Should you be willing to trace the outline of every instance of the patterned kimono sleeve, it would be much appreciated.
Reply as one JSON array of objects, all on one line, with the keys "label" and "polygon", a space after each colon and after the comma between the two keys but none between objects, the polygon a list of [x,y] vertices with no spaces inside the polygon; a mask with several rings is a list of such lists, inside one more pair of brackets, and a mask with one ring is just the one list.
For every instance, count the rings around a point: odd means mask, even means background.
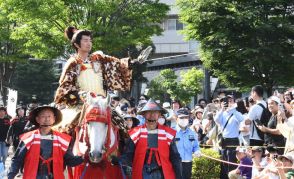
[{"label": "patterned kimono sleeve", "polygon": [[55,97],[54,102],[57,104],[65,104],[69,106],[73,106],[78,103],[79,97],[78,92],[80,91],[79,90],[76,84],[77,80],[77,71],[76,69],[77,65],[74,59],[69,59],[63,71],[59,81],[59,87],[57,88]]},{"label": "patterned kimono sleeve", "polygon": [[109,56],[105,56],[102,61],[103,62],[104,70],[104,80],[106,80],[104,84],[106,85],[107,90],[129,91],[131,87],[132,71],[130,68],[130,59],[128,58],[124,58],[120,59],[113,57]]}]

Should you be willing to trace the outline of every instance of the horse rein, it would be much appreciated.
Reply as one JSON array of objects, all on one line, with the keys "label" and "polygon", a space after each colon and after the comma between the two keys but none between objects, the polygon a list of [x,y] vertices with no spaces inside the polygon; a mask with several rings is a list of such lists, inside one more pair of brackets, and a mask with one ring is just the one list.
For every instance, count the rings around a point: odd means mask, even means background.
[{"label": "horse rein", "polygon": [[[92,110],[91,113],[87,114],[85,114],[84,118],[80,123],[80,124],[82,131],[81,138],[80,136],[79,141],[84,142],[85,142],[87,147],[88,147],[87,151],[85,153],[85,156],[87,156],[86,154],[88,154],[90,149],[90,145],[88,131],[87,124],[90,122],[101,122],[106,124],[108,128],[107,130],[106,141],[103,146],[102,152],[103,151],[104,151],[103,155],[102,160],[109,159],[108,157],[109,155],[110,154],[116,150],[118,144],[118,140],[115,140],[115,142],[113,146],[112,147],[110,146],[111,142],[111,130],[115,130],[113,132],[116,134],[118,130],[117,127],[116,127],[112,125],[111,114],[112,114],[111,109],[110,107],[107,107],[104,113],[102,112],[104,114],[101,114],[101,110],[94,108],[90,109]],[[87,106],[85,106],[85,109],[87,109]],[[116,138],[118,137],[116,136],[115,136]]]}]

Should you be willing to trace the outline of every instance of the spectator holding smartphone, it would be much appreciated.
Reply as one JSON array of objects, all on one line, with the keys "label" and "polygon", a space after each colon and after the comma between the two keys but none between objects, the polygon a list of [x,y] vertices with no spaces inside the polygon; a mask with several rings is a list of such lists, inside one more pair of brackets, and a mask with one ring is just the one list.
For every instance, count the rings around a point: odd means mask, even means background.
[{"label": "spectator holding smartphone", "polygon": [[277,115],[279,110],[284,110],[279,106],[281,105],[280,100],[277,96],[271,96],[268,100],[268,108],[272,115],[267,125],[268,126],[260,125],[256,126],[266,135],[264,135],[265,143],[268,145],[272,145],[278,147],[278,154],[281,155],[284,153],[284,148],[279,148],[285,146],[285,140],[284,136],[280,133],[279,129],[277,129]]},{"label": "spectator holding smartphone", "polygon": [[283,155],[278,157],[278,163],[277,161],[275,167],[276,165],[280,178],[281,179],[294,179],[294,169],[293,165],[294,163],[294,159],[293,155],[287,154],[288,155]]},{"label": "spectator holding smartphone", "polygon": [[280,111],[279,111],[277,115],[277,130],[278,128],[280,132],[286,139],[285,149],[284,153],[286,154],[291,153],[294,157],[294,116],[287,118],[284,112]]},{"label": "spectator holding smartphone", "polygon": [[271,179],[279,179],[279,176],[278,171],[275,167],[275,161],[276,161],[278,156],[277,149],[277,148],[272,146],[268,146],[265,153],[268,164],[263,170],[260,174],[260,175],[254,177],[253,179],[266,179],[264,178]]},{"label": "spectator holding smartphone", "polygon": [[[243,115],[239,112],[237,111],[235,103],[233,96],[229,95],[221,99],[221,103],[222,109],[216,113],[215,120],[216,124],[218,124],[222,132],[222,136],[223,138],[221,154],[222,160],[235,163],[237,162],[236,153],[236,147],[234,146],[239,146],[239,126],[240,124],[244,119]],[[221,165],[221,174],[220,179],[224,179],[228,178],[228,173],[236,168],[234,165],[231,165],[223,163]]]}]

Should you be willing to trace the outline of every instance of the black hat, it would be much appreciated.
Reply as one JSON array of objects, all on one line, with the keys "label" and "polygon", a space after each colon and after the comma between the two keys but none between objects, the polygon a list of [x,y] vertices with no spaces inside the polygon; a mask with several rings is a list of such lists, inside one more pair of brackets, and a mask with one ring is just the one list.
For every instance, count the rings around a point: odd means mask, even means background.
[{"label": "black hat", "polygon": [[16,114],[19,112],[17,111],[21,109],[25,110],[26,108],[25,107],[21,105],[17,105],[16,108]]},{"label": "black hat", "polygon": [[269,144],[266,148],[266,149],[269,153],[273,153],[278,152],[278,151],[277,147],[270,145]]},{"label": "black hat", "polygon": [[2,106],[0,106],[0,110],[2,110],[7,111],[6,107]]},{"label": "black hat", "polygon": [[150,98],[146,104],[146,105],[137,113],[141,115],[142,114],[147,111],[160,111],[162,115],[163,114],[165,114],[168,112],[158,104],[152,99]]},{"label": "black hat", "polygon": [[190,114],[189,110],[186,108],[181,108],[176,112],[177,116],[189,116]]},{"label": "black hat", "polygon": [[45,109],[51,109],[53,111],[56,118],[55,117],[55,121],[53,125],[59,124],[62,120],[62,114],[60,110],[54,107],[48,106],[41,106],[36,108],[32,111],[30,113],[28,118],[31,122],[33,124],[36,126],[40,126],[39,125],[36,121],[36,118],[39,113],[40,112]]},{"label": "black hat", "polygon": [[124,120],[129,119],[127,118],[131,118],[133,122],[133,126],[138,126],[140,122],[138,118],[137,120],[137,118],[132,116],[128,114],[127,114],[123,116]]}]

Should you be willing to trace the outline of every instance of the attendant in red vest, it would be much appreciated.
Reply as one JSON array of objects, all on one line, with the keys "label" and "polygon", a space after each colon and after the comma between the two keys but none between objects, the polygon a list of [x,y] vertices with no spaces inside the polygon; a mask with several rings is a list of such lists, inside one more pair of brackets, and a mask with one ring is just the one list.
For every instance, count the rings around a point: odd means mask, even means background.
[{"label": "attendant in red vest", "polygon": [[52,130],[51,127],[61,122],[62,118],[61,112],[56,108],[48,106],[43,106],[35,109],[30,113],[29,119],[38,129],[21,135],[20,139],[20,143],[13,158],[12,159],[12,163],[8,173],[8,179],[13,179],[17,174],[21,166],[24,164],[24,170],[23,179],[31,179],[35,178],[40,179],[64,179],[63,171],[66,164],[67,165],[72,167],[83,163],[83,158],[79,156],[74,156],[69,148],[71,137],[65,134]]},{"label": "attendant in red vest", "polygon": [[144,125],[140,126],[134,128],[129,131],[130,139],[127,145],[126,150],[123,155],[119,159],[113,156],[112,163],[115,164],[122,163],[123,165],[127,165],[132,166],[132,178],[137,179],[182,179],[181,172],[182,174],[181,158],[176,146],[174,142],[174,138],[176,134],[176,131],[166,126],[158,124],[158,119],[160,115],[167,112],[157,104],[154,100],[150,99],[147,103],[141,110],[138,114],[143,115],[146,120]]}]

